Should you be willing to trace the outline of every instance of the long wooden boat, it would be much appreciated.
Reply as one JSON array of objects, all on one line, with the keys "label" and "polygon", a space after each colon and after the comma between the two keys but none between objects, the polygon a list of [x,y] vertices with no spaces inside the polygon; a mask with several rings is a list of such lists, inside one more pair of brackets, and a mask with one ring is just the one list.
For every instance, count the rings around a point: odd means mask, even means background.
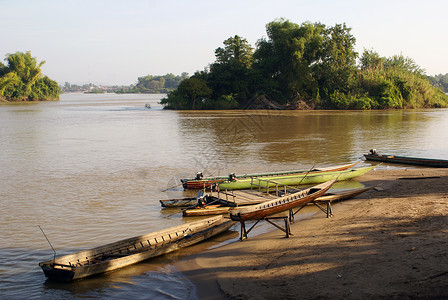
[{"label": "long wooden boat", "polygon": [[216,216],[211,218],[184,224],[167,229],[123,240],[95,248],[68,255],[58,257],[54,259],[39,263],[46,277],[51,280],[67,282],[78,279],[122,268],[148,259],[157,256],[174,251],[180,248],[189,246],[204,240],[222,232],[230,228],[235,223],[230,220],[221,216]]},{"label": "long wooden boat", "polygon": [[227,181],[218,185],[220,189],[238,190],[239,189],[250,189],[273,187],[277,185],[286,185],[290,186],[301,185],[317,184],[325,182],[337,177],[339,181],[349,180],[362,175],[376,167],[374,165],[369,167],[365,167],[333,172],[317,172],[285,176],[275,176],[260,178],[249,178],[232,181]]},{"label": "long wooden boat", "polygon": [[232,210],[236,208],[236,207],[227,206],[219,204],[217,205],[213,205],[202,207],[196,207],[188,209],[183,210],[182,212],[183,216],[187,217],[190,216],[200,216],[217,215],[229,213]]},{"label": "long wooden boat", "polygon": [[425,158],[410,157],[390,155],[385,155],[375,154],[369,153],[371,154],[364,154],[365,159],[371,161],[376,161],[388,163],[414,165],[430,167],[435,167],[448,168],[448,160],[437,159]]},{"label": "long wooden boat", "polygon": [[[213,205],[202,207],[196,207],[188,209],[182,211],[184,217],[193,216],[206,216],[213,215],[226,214],[230,212],[242,208],[240,207],[235,207],[219,204],[217,205]],[[367,187],[361,188],[348,190],[340,192],[332,193],[325,193],[324,195],[317,198],[312,201],[319,202],[324,202],[328,201],[332,202],[345,200],[353,198],[371,189],[373,187]],[[260,202],[255,202],[252,204],[257,204],[267,201],[260,197]]]},{"label": "long wooden boat", "polygon": [[264,202],[259,204],[247,206],[230,212],[230,218],[235,221],[257,220],[292,209],[298,206],[305,205],[326,193],[336,181],[338,179],[333,179],[326,182],[292,194],[280,197],[276,199]]},{"label": "long wooden boat", "polygon": [[180,207],[191,206],[197,204],[197,198],[195,197],[189,197],[185,198],[171,199],[159,200],[159,201],[162,207]]},{"label": "long wooden boat", "polygon": [[328,201],[332,202],[341,201],[353,198],[373,188],[373,186],[362,188],[361,188],[344,191],[335,193],[327,193],[324,195],[315,199],[314,201],[317,202],[323,202]]},{"label": "long wooden boat", "polygon": [[197,174],[196,178],[192,179],[181,179],[182,184],[185,189],[196,189],[209,188],[211,185],[224,182],[230,179],[243,179],[255,177],[259,178],[261,177],[282,176],[300,174],[315,172],[325,172],[340,171],[348,169],[354,166],[360,162],[350,164],[335,166],[324,168],[315,168],[311,170],[299,170],[283,171],[264,173],[257,173],[240,175],[236,175],[232,174],[228,176],[205,177],[201,177],[200,173]]},{"label": "long wooden boat", "polygon": [[209,203],[210,199],[209,195],[202,190],[199,190],[197,196],[195,197],[181,198],[177,199],[159,200],[159,203],[160,201],[162,207],[176,207],[193,206],[197,205],[200,203],[205,204]]}]

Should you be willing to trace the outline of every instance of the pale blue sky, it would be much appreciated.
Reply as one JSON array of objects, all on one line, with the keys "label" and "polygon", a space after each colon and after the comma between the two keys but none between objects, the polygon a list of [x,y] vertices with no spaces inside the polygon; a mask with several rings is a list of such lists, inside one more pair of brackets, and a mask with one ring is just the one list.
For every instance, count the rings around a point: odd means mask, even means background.
[{"label": "pale blue sky", "polygon": [[448,73],[448,41],[446,33],[448,26],[448,0],[377,0],[373,1],[331,0],[237,0],[216,1],[210,0],[126,0],[0,0],[0,58],[2,62],[6,54],[18,51],[29,51],[39,60],[44,60],[43,73],[62,84],[67,81],[76,84],[88,83],[128,85],[136,82],[137,78],[148,74],[155,75],[193,73],[204,68],[214,61],[214,49],[221,46],[224,40],[236,34],[245,38],[255,47],[256,40],[266,35],[265,25],[278,18],[284,18],[299,24],[306,21],[319,22],[332,26],[337,23],[347,23],[356,39],[356,50],[361,53],[365,49],[373,49],[383,56],[401,54],[412,58],[431,75]]}]

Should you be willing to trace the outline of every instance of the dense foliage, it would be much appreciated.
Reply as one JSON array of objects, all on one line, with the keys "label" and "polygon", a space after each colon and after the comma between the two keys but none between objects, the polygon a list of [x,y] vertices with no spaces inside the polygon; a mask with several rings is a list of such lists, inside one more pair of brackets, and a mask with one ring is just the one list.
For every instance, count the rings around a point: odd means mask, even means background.
[{"label": "dense foliage", "polygon": [[433,76],[430,76],[429,78],[433,85],[440,88],[441,89],[446,93],[448,93],[448,73],[444,75],[441,74]]},{"label": "dense foliage", "polygon": [[179,86],[180,82],[188,77],[188,73],[182,73],[181,76],[176,76],[170,73],[162,76],[146,75],[148,76],[139,77],[137,84],[134,85],[127,88],[122,88],[115,91],[117,93],[166,93],[175,89]]},{"label": "dense foliage", "polygon": [[46,62],[44,61],[38,63],[36,58],[31,56],[29,51],[25,53],[17,52],[14,54],[8,54],[5,60],[6,60],[7,64],[0,63],[0,98],[9,101],[24,101],[47,100],[55,100],[59,99],[60,90],[57,83],[41,73],[41,66]]},{"label": "dense foliage", "polygon": [[254,50],[245,38],[236,35],[224,41],[224,46],[215,50],[216,61],[207,69],[197,73],[182,82],[177,89],[169,93],[161,102],[166,108],[177,109],[221,109],[278,107],[282,108],[321,109],[373,109],[435,107],[448,107],[448,97],[438,88],[433,87],[422,69],[418,67],[412,59],[401,56],[383,57],[372,50],[365,50],[361,57],[354,51],[356,38],[350,33],[351,29],[344,24],[336,24],[332,28],[320,23],[305,22],[299,25],[280,18],[266,25],[267,37],[259,39]]}]

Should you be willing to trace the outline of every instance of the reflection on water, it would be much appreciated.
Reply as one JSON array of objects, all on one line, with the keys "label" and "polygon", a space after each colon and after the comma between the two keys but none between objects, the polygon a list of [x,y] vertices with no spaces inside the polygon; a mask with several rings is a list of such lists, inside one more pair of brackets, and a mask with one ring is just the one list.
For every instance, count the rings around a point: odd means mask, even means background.
[{"label": "reflection on water", "polygon": [[[198,171],[212,175],[302,169],[354,162],[370,149],[375,148],[382,153],[447,159],[447,135],[443,132],[448,125],[448,110],[376,111],[176,111],[164,111],[158,103],[162,95],[67,94],[61,96],[61,101],[26,104],[0,105],[0,208],[3,214],[0,220],[0,252],[2,259],[0,271],[0,295],[15,295],[20,298],[58,298],[83,297],[98,298],[123,296],[118,291],[134,290],[132,297],[148,293],[148,282],[156,282],[160,276],[170,283],[171,274],[163,269],[168,262],[161,260],[156,268],[153,261],[89,280],[70,285],[65,289],[48,284],[37,264],[52,256],[51,249],[36,225],[41,225],[58,253],[63,254],[158,230],[190,221],[175,210],[161,209],[158,200],[191,196],[195,193],[181,189],[179,178],[192,177]],[[355,188],[360,183],[354,182],[334,187],[338,189]],[[260,226],[253,233],[262,232],[271,228]],[[237,228],[232,237],[226,236],[231,241],[237,240]],[[188,286],[174,292],[183,295]]]}]

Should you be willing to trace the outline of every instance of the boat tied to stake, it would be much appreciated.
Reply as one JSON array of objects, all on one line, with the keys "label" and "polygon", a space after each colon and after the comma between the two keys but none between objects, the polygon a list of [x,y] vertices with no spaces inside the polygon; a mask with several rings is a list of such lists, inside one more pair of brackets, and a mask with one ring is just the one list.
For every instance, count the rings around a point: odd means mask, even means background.
[{"label": "boat tied to stake", "polygon": [[66,282],[118,269],[164,254],[195,244],[229,229],[235,223],[229,219],[222,216],[213,217],[194,222],[187,223],[163,230],[123,240],[80,252],[59,257],[39,263],[45,275],[49,280]]},{"label": "boat tied to stake", "polygon": [[319,172],[329,172],[346,170],[354,166],[360,162],[356,162],[351,164],[341,165],[323,168],[314,168],[310,170],[298,170],[284,171],[261,173],[257,173],[240,175],[236,175],[233,173],[226,176],[204,177],[202,172],[198,172],[195,178],[191,179],[180,179],[184,189],[199,189],[208,188],[215,184],[224,183],[222,182],[230,181],[254,178],[260,178],[276,176],[285,176],[301,174]]},{"label": "boat tied to stake", "polygon": [[371,161],[375,161],[388,163],[401,164],[413,165],[429,167],[448,168],[448,160],[438,159],[424,158],[410,157],[390,155],[381,155],[377,153],[376,149],[371,149],[369,154],[364,154],[365,159]]},{"label": "boat tied to stake", "polygon": [[290,210],[299,206],[305,205],[317,198],[325,194],[337,180],[335,177],[334,179],[292,194],[280,197],[276,199],[264,202],[259,204],[247,206],[230,212],[230,218],[234,221],[238,221],[243,222],[249,220],[259,220],[275,214]]}]

